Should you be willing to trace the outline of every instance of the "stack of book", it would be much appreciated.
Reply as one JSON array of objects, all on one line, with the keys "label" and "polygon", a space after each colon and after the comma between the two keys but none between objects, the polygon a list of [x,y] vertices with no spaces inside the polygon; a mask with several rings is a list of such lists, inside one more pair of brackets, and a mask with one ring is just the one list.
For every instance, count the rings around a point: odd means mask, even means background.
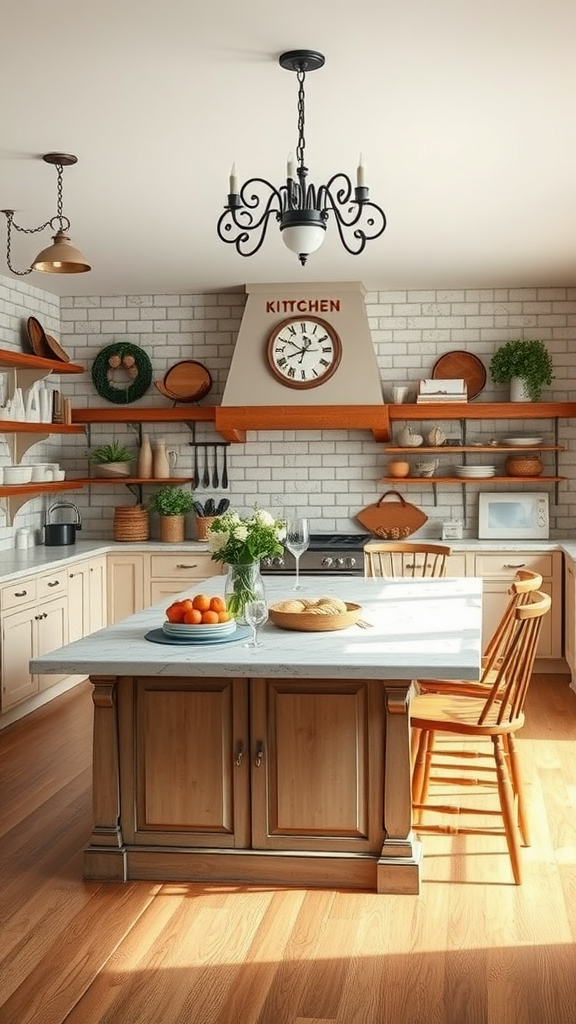
[{"label": "stack of book", "polygon": [[416,400],[417,403],[457,403],[467,402],[467,385],[465,379],[421,379],[419,385]]}]

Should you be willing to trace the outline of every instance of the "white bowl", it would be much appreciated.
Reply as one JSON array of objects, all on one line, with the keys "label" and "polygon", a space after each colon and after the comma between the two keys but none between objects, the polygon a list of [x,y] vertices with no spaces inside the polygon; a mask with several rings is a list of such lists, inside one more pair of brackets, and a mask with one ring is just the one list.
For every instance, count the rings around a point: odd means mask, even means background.
[{"label": "white bowl", "polygon": [[31,482],[32,478],[32,466],[5,466],[3,476],[5,485],[25,484]]}]

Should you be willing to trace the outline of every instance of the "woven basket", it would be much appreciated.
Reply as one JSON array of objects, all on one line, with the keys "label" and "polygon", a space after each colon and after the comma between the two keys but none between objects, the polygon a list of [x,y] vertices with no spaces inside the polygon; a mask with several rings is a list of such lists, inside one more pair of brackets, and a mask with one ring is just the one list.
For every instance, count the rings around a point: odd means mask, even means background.
[{"label": "woven basket", "polygon": [[148,510],[143,506],[137,505],[128,507],[118,507],[114,509],[113,532],[114,540],[119,541],[144,541],[148,540],[150,535]]},{"label": "woven basket", "polygon": [[281,628],[299,631],[329,631],[340,630],[354,624],[360,617],[362,610],[360,605],[346,602],[347,611],[331,615],[322,615],[304,612],[287,612],[279,610],[273,604],[269,608],[269,618],[273,623]]},{"label": "woven basket", "polygon": [[200,541],[205,541],[207,538],[207,532],[216,517],[196,517],[195,521],[197,540]]},{"label": "woven basket", "polygon": [[525,455],[527,456],[515,455],[507,458],[505,464],[505,470],[508,476],[537,476],[541,474],[543,470],[543,465],[539,456]]}]

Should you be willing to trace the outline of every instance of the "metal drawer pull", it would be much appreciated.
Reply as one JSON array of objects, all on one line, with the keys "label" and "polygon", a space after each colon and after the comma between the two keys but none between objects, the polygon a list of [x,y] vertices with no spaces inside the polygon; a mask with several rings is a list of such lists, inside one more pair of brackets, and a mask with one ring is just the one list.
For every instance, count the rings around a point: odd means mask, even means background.
[{"label": "metal drawer pull", "polygon": [[244,756],[245,752],[244,747],[241,742],[238,746],[237,755],[236,753],[235,762],[236,766],[241,766]]},{"label": "metal drawer pull", "polygon": [[262,742],[259,742],[256,747],[256,752],[255,757],[254,764],[256,768],[260,768],[262,766],[263,756],[264,751],[263,750],[263,746]]},{"label": "metal drawer pull", "polygon": [[14,596],[17,597],[22,597],[27,596],[27,591],[25,590],[21,592],[14,592]]},{"label": "metal drawer pull", "polygon": [[194,569],[198,567],[197,563],[192,565],[182,564],[177,564],[176,567],[178,569]]},{"label": "metal drawer pull", "polygon": [[505,563],[503,568],[510,569],[519,569],[524,568],[526,563],[519,563],[515,564],[509,563]]},{"label": "metal drawer pull", "polygon": [[48,582],[47,586],[50,588],[60,585],[60,581],[58,580],[52,582]]}]

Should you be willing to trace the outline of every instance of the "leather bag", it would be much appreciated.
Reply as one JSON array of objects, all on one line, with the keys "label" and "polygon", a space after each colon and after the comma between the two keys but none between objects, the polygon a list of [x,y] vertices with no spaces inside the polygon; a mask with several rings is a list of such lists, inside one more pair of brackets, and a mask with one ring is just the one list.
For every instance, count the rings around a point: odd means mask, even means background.
[{"label": "leather bag", "polygon": [[356,519],[373,534],[384,540],[402,540],[409,536],[417,530],[427,521],[428,517],[421,509],[405,500],[402,495],[392,489],[384,493],[377,503],[371,504],[357,514]]}]

